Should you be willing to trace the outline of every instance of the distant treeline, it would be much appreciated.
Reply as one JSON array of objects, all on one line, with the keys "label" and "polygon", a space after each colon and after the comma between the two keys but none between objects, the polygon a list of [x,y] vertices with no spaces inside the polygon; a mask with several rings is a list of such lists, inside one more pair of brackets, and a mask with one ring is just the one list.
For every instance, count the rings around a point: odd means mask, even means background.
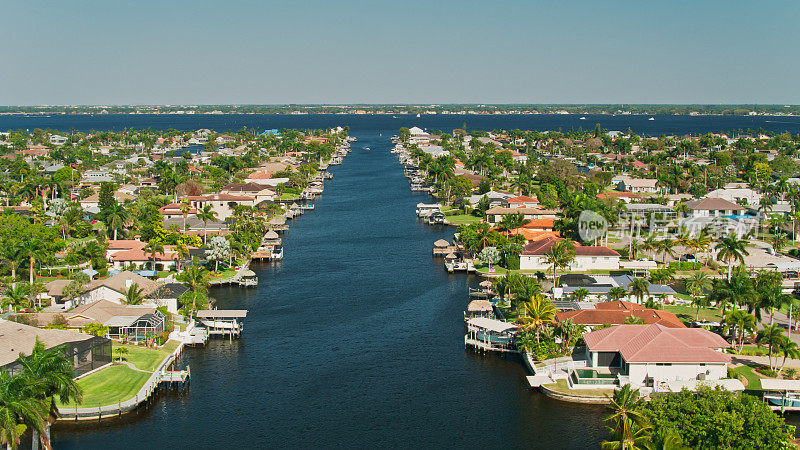
[{"label": "distant treeline", "polygon": [[526,114],[530,113],[551,114],[632,114],[655,115],[687,115],[691,114],[712,115],[744,115],[753,114],[776,115],[800,115],[800,105],[687,105],[631,104],[508,104],[497,105],[481,104],[404,105],[382,105],[378,104],[366,105],[353,104],[351,105],[188,105],[106,106],[92,105],[70,106],[0,106],[0,114],[128,114],[132,113],[151,114],[220,114],[410,114],[423,114],[427,113],[448,114]]}]

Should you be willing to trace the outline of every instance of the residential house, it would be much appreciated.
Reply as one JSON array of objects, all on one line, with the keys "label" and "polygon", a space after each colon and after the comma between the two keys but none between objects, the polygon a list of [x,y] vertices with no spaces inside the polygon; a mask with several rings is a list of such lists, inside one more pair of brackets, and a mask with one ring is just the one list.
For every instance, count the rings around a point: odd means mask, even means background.
[{"label": "residential house", "polygon": [[[95,207],[99,207],[99,194],[100,193],[96,192],[91,195],[83,199],[79,200],[79,203],[83,209]],[[118,190],[114,192],[113,197],[119,202],[123,203],[127,201],[131,201],[135,199],[133,196]]]},{"label": "residential house", "polygon": [[763,195],[754,190],[749,188],[721,188],[710,192],[704,197],[711,198],[720,198],[736,204],[741,204],[741,202],[752,207],[758,207],[760,201]]},{"label": "residential house", "polygon": [[650,387],[659,390],[666,387],[669,382],[713,381],[726,378],[728,365],[732,358],[723,351],[731,346],[727,341],[715,333],[699,328],[669,328],[660,324],[648,325],[619,325],[583,334],[586,345],[586,355],[589,367],[619,373],[632,388]]},{"label": "residential house", "polygon": [[536,207],[530,208],[511,208],[499,206],[489,208],[486,212],[488,223],[495,224],[501,221],[504,216],[514,214],[522,214],[524,218],[532,221],[541,220],[547,220],[550,222],[536,222],[541,226],[549,224],[550,228],[552,228],[552,223],[557,217],[557,211],[544,209]]},{"label": "residential house", "polygon": [[744,213],[748,209],[730,201],[721,198],[707,197],[703,198],[687,202],[686,203],[687,208],[691,217],[718,217],[732,215],[739,215]]},{"label": "residential house", "polygon": [[654,179],[646,179],[628,178],[622,180],[617,185],[617,189],[621,191],[637,193],[658,193],[658,180]]},{"label": "residential house", "polygon": [[251,196],[243,196],[219,193],[221,194],[215,194],[195,196],[189,196],[184,199],[189,201],[192,207],[198,210],[203,209],[206,205],[210,205],[212,210],[216,213],[218,219],[224,221],[232,216],[236,206],[245,206],[256,207],[255,198]]},{"label": "residential house", "polygon": [[108,327],[106,337],[113,339],[121,339],[139,341],[143,341],[149,336],[163,332],[166,328],[166,317],[153,306],[133,305],[125,305],[105,300],[81,305],[64,314],[69,326],[82,325],[89,323],[98,323]]},{"label": "residential house", "polygon": [[506,199],[504,206],[511,208],[539,208],[539,202],[537,198],[522,195],[520,196],[514,197]]},{"label": "residential house", "polygon": [[[619,270],[620,254],[612,249],[601,246],[583,246],[574,242],[575,250],[575,258],[570,264],[568,270],[573,271],[596,270]],[[520,270],[538,270],[547,271],[552,268],[546,261],[545,256],[546,252],[558,242],[564,239],[551,236],[535,241],[529,243],[524,247],[524,251],[520,255]]]},{"label": "residential house", "polygon": [[63,348],[73,368],[73,375],[77,376],[110,363],[112,359],[111,348],[111,343],[107,338],[93,336],[70,330],[48,329],[42,329],[6,320],[0,319],[0,370],[15,373],[22,369],[17,362],[20,353],[30,355],[37,341],[43,343],[47,349],[56,348]]},{"label": "residential house", "polygon": [[274,201],[276,195],[274,191],[270,189],[266,186],[258,183],[249,182],[247,183],[232,183],[225,186],[221,189],[221,194],[226,194],[244,196],[253,197],[255,206],[265,203],[270,203]]},{"label": "residential house", "polygon": [[659,324],[669,328],[685,328],[683,322],[674,314],[665,310],[645,308],[641,305],[627,301],[618,300],[594,304],[592,308],[569,311],[563,311],[556,314],[556,324],[569,320],[576,324],[584,325],[589,329],[600,326],[622,324],[632,318],[640,319],[646,324]]},{"label": "residential house", "polygon": [[86,304],[104,300],[123,305],[126,292],[134,284],[138,287],[145,298],[143,304],[156,307],[165,306],[170,313],[178,313],[177,299],[180,294],[176,295],[177,290],[164,283],[151,280],[129,271],[124,271],[107,278],[94,280],[89,283],[79,299],[79,304]]},{"label": "residential house", "polygon": [[[584,300],[595,301],[607,299],[611,289],[617,287],[629,292],[629,286],[634,278],[630,275],[600,275],[568,274],[559,277],[559,286],[553,288],[553,296],[557,299],[566,299],[571,298],[573,293],[579,289],[586,289],[590,295]],[[653,284],[648,282],[648,294],[642,297],[643,302],[651,299],[665,303],[674,303],[678,297],[677,293],[668,285]],[[634,301],[638,300],[629,293],[624,299]]]}]

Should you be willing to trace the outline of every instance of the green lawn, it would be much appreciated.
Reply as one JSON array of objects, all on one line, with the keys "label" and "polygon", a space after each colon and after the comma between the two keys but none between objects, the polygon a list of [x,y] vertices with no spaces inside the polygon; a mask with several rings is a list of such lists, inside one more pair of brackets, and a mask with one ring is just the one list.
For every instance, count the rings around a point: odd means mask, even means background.
[{"label": "green lawn", "polygon": [[[177,343],[173,344],[172,340],[165,345],[163,349],[155,349],[142,347],[134,345],[121,344],[116,342],[113,343],[113,348],[124,347],[128,349],[129,353],[123,356],[123,359],[141,370],[154,371],[158,366],[176,347]],[[116,353],[112,353],[115,359],[118,357]]]},{"label": "green lawn", "polygon": [[[151,374],[135,371],[124,365],[114,365],[77,380],[78,385],[83,389],[83,402],[77,406],[83,408],[93,407],[101,405],[109,405],[130,399],[138,392],[150,376]],[[58,402],[58,407],[75,408],[76,404],[72,403],[64,405]]]},{"label": "green lawn", "polygon": [[761,384],[760,377],[754,373],[754,367],[746,366],[741,366],[731,369],[735,372],[743,377],[747,381],[746,390],[751,391],[759,391],[762,389]]},{"label": "green lawn", "polygon": [[[688,323],[695,320],[696,311],[696,307],[685,305],[664,305],[662,309],[676,314],[681,321]],[[722,320],[722,316],[719,310],[712,308],[700,308],[699,320],[708,321],[714,321],[718,322]]]},{"label": "green lawn", "polygon": [[472,224],[480,222],[481,220],[480,218],[475,216],[462,214],[461,215],[446,216],[446,220],[452,225]]},{"label": "green lawn", "polygon": [[301,199],[299,194],[288,193],[284,193],[278,198],[281,200],[297,200]]}]

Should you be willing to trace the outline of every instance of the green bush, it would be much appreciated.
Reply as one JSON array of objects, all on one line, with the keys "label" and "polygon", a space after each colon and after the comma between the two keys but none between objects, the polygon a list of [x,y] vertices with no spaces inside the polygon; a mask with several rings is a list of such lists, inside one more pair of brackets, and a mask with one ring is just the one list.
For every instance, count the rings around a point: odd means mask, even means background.
[{"label": "green bush", "polygon": [[60,275],[65,277],[69,275],[69,269],[63,268],[65,269],[61,269],[59,273],[60,273]]},{"label": "green bush", "polygon": [[701,264],[697,262],[685,261],[673,261],[669,263],[669,268],[677,270],[685,271],[690,270],[696,270],[700,268]]}]

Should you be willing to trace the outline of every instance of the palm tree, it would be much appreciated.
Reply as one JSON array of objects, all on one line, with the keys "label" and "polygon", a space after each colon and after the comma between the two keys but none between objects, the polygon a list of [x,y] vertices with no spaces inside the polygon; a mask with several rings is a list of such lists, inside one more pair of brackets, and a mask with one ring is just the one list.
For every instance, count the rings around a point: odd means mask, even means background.
[{"label": "palm tree", "polygon": [[610,288],[608,294],[608,298],[612,301],[619,300],[623,298],[627,297],[628,293],[624,288],[617,286]]},{"label": "palm tree", "polygon": [[19,247],[18,257],[28,261],[29,269],[29,284],[33,286],[34,274],[34,266],[36,262],[43,254],[43,249],[40,241],[33,239],[27,239],[20,242]]},{"label": "palm tree", "polygon": [[572,296],[572,300],[579,302],[584,301],[590,294],[589,290],[585,288],[580,288],[573,291]]},{"label": "palm tree", "polygon": [[628,287],[629,294],[635,297],[640,305],[644,297],[649,295],[649,282],[643,278],[637,278],[632,279]]},{"label": "palm tree", "polygon": [[760,345],[766,344],[768,347],[768,353],[769,369],[774,371],[772,360],[774,350],[780,345],[781,341],[784,337],[783,332],[777,325],[768,325],[758,332],[756,342]]},{"label": "palm tree", "polygon": [[124,294],[124,298],[123,302],[127,305],[141,305],[144,299],[143,290],[136,283],[132,283],[128,288]]},{"label": "palm tree", "polygon": [[513,280],[510,290],[514,295],[514,300],[523,303],[542,293],[542,287],[538,280],[534,278],[517,275],[511,279]]},{"label": "palm tree", "polygon": [[[55,403],[56,396],[61,403],[75,402],[80,404],[83,394],[81,388],[73,378],[73,366],[61,347],[47,348],[38,338],[30,355],[26,356],[20,355],[18,362],[22,369],[22,376],[26,380],[28,393],[31,397],[38,398],[49,406],[48,417],[44,425],[45,430],[41,438],[45,448],[50,448],[50,426],[58,416],[58,410]],[[34,441],[36,438],[36,433],[34,433]]]},{"label": "palm tree", "polygon": [[[187,284],[189,288],[193,293],[206,292],[208,284],[208,276],[207,271],[195,262],[178,276],[179,280]],[[196,309],[196,296],[193,294],[192,309],[192,315]]]},{"label": "palm tree", "polygon": [[691,277],[686,280],[686,288],[693,298],[693,302],[697,306],[695,320],[698,320],[701,306],[707,306],[707,299],[703,292],[711,288],[711,280],[705,272],[696,271]]},{"label": "palm tree", "polygon": [[746,248],[747,242],[744,240],[739,240],[735,233],[731,235],[720,239],[716,247],[718,260],[725,262],[728,266],[728,279],[730,280],[732,272],[732,266],[731,261],[736,260],[741,264],[744,264],[744,256],[750,255]]},{"label": "palm tree", "polygon": [[181,211],[183,220],[182,221],[182,225],[181,232],[184,232],[186,229],[186,219],[188,215],[191,210],[191,207],[188,201],[185,200],[181,202],[179,209]]},{"label": "palm tree", "polygon": [[644,401],[641,397],[639,391],[631,388],[629,384],[625,384],[622,388],[614,392],[613,396],[609,398],[610,402],[608,406],[612,413],[603,420],[609,422],[613,425],[608,429],[623,442],[622,448],[629,448],[624,443],[632,441],[636,433],[635,432],[637,428],[643,428],[646,423],[646,418],[643,413]]},{"label": "palm tree", "polygon": [[26,386],[28,379],[21,374],[12,375],[5,371],[0,371],[0,443],[5,444],[8,449],[16,449],[19,444],[22,434],[30,427],[40,433],[44,431],[44,425],[49,406],[45,400],[37,396],[31,396]]},{"label": "palm tree", "polygon": [[29,286],[24,284],[24,282],[20,282],[8,287],[5,293],[7,297],[3,304],[3,308],[8,307],[14,312],[18,312],[21,309],[29,305]]},{"label": "palm tree", "polygon": [[151,239],[148,243],[143,250],[145,254],[150,254],[152,258],[152,264],[151,269],[155,271],[156,254],[164,252],[164,247],[162,243],[157,239]]},{"label": "palm tree", "polygon": [[753,315],[739,309],[733,309],[724,316],[724,332],[732,332],[733,341],[732,343],[736,348],[737,342],[739,346],[738,351],[741,352],[744,344],[744,337],[747,332],[749,334],[756,330],[756,317]]},{"label": "palm tree", "polygon": [[524,304],[522,310],[522,315],[516,320],[526,329],[533,329],[537,339],[537,344],[539,341],[539,332],[541,327],[545,325],[553,324],[557,310],[550,301],[540,295],[536,295]]},{"label": "palm tree", "polygon": [[203,208],[197,211],[196,217],[204,222],[204,238],[203,243],[206,244],[207,240],[207,223],[217,219],[217,213],[212,209],[211,205],[207,204]]},{"label": "palm tree", "polygon": [[777,349],[783,354],[783,358],[782,363],[778,372],[779,377],[784,368],[785,364],[787,358],[797,359],[800,358],[800,346],[792,340],[787,336],[780,340],[779,344]]},{"label": "palm tree", "polygon": [[676,254],[674,248],[678,241],[671,239],[663,239],[658,241],[657,242],[657,249],[659,253],[662,253],[662,264],[666,264],[666,256],[668,255],[674,258]]},{"label": "palm tree", "polygon": [[117,234],[118,230],[123,229],[130,216],[126,208],[122,205],[116,204],[107,212],[105,220],[109,226],[113,231],[114,240],[117,240]]},{"label": "palm tree", "polygon": [[546,250],[543,256],[546,263],[552,267],[553,277],[553,285],[558,287],[557,278],[557,270],[560,268],[568,267],[575,258],[575,248],[571,240],[561,240],[554,243],[550,248]]}]

